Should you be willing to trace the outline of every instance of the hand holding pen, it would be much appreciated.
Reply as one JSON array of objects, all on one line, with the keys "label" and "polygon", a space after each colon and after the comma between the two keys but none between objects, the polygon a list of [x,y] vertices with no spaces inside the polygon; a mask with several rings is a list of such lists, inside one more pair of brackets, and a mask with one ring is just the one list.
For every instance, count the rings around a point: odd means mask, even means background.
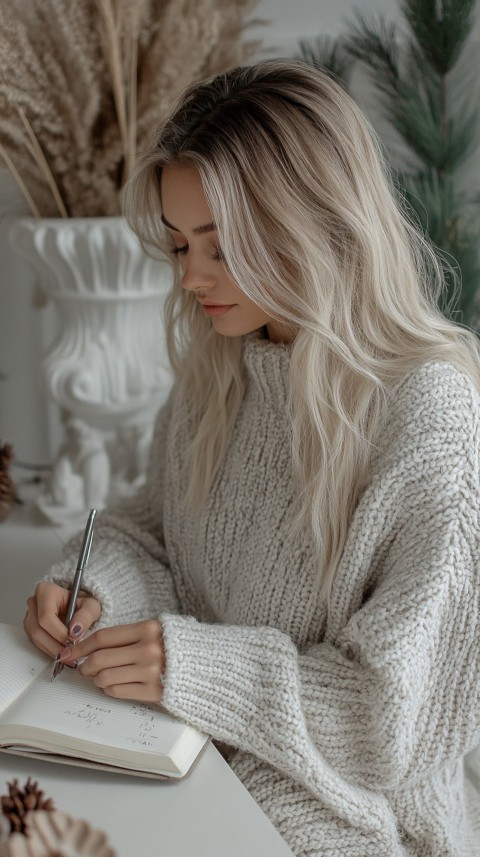
[{"label": "hand holding pen", "polygon": [[[69,601],[65,623],[68,632],[69,625],[77,608],[77,600],[83,574],[89,558],[93,536],[93,528],[96,509],[91,509],[84,533]],[[56,657],[52,677],[52,681],[58,676],[63,669],[64,663]],[[69,636],[67,636],[66,645],[76,642]]]}]

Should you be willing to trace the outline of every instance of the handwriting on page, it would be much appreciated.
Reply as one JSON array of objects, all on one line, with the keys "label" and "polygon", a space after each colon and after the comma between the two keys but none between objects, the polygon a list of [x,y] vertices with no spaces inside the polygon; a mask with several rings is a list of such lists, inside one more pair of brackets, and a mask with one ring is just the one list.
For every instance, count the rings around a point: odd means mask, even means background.
[{"label": "handwriting on page", "polygon": [[9,723],[42,730],[77,741],[85,740],[100,747],[118,748],[138,752],[163,754],[176,744],[177,740],[184,732],[184,726],[155,706],[134,701],[107,698],[87,677],[70,670],[64,670],[52,684],[51,680],[51,664],[30,686],[27,694],[20,695],[8,708]]},{"label": "handwriting on page", "polygon": [[110,715],[113,709],[103,708],[97,705],[93,705],[89,703],[85,703],[84,706],[77,710],[64,710],[63,715],[74,718],[78,720],[82,720],[88,730],[91,726],[97,727],[101,727],[105,726],[105,719],[102,719],[102,715]]},{"label": "handwriting on page", "polygon": [[155,732],[155,723],[156,719],[152,713],[151,709],[146,705],[139,703],[133,703],[130,708],[130,713],[139,718],[138,723],[138,735],[127,737],[127,741],[132,744],[144,747],[149,747],[154,746],[154,741],[161,736]]},{"label": "handwriting on page", "polygon": [[[124,707],[124,715],[132,715],[136,719],[130,721],[129,725],[135,724],[129,735],[123,736],[123,740],[138,747],[147,748],[156,746],[156,741],[162,739],[157,729],[158,721],[155,712],[146,705],[139,703],[134,703]],[[108,721],[113,709],[86,702],[76,710],[69,708],[62,711],[63,716],[82,722],[82,727],[87,730],[108,727]]]}]

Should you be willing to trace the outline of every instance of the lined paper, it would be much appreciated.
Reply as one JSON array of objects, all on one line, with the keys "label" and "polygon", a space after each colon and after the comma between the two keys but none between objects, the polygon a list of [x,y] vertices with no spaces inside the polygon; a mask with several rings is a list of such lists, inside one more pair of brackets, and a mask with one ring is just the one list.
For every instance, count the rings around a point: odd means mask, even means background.
[{"label": "lined paper", "polygon": [[54,682],[50,682],[50,674],[43,675],[0,718],[0,723],[35,727],[51,731],[104,746],[147,753],[165,753],[169,751],[187,727],[165,714],[159,715],[159,709],[145,704],[110,698],[92,684],[91,680],[75,671],[64,669]]},{"label": "lined paper", "polygon": [[0,712],[5,710],[17,696],[18,696],[50,665],[53,670],[53,662],[30,642],[23,629],[16,626],[5,624],[0,624],[0,662],[1,666],[0,679]]}]

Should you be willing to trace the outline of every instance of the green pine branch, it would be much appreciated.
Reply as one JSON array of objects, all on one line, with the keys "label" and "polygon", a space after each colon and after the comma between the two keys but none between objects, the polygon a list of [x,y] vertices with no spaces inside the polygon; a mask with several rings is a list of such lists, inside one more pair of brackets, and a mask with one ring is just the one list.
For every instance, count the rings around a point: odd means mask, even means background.
[{"label": "green pine branch", "polygon": [[403,0],[401,7],[408,29],[407,34],[397,39],[397,28],[386,23],[382,16],[368,19],[357,12],[350,25],[347,48],[371,73],[379,93],[385,114],[406,144],[409,151],[401,178],[403,194],[421,226],[436,247],[445,269],[447,289],[440,301],[441,309],[450,317],[471,324],[478,309],[476,302],[480,281],[480,233],[478,207],[473,213],[465,197],[456,190],[456,172],[477,145],[479,114],[475,98],[453,103],[450,94],[450,73],[459,59],[472,27],[475,0]]},{"label": "green pine branch", "polygon": [[406,28],[387,23],[382,15],[366,16],[357,9],[349,25],[348,35],[334,41],[324,36],[315,41],[302,41],[300,57],[315,67],[329,69],[333,75],[343,80],[350,79],[352,68],[345,58],[362,63],[370,73],[379,94],[379,101],[387,118],[406,144],[408,153],[397,176],[398,188],[414,218],[436,247],[446,275],[446,290],[439,300],[442,311],[453,319],[480,328],[479,288],[480,280],[480,195],[477,200],[467,199],[457,188],[457,171],[477,145],[480,113],[476,100],[470,93],[461,100],[453,99],[450,89],[450,73],[460,58],[473,24],[475,0],[401,0],[400,6]]},{"label": "green pine branch", "polygon": [[456,63],[460,55],[464,44],[472,28],[476,0],[403,0],[400,5],[401,10],[409,26],[414,37],[430,65],[440,76],[448,74]]},{"label": "green pine branch", "polygon": [[325,71],[348,91],[353,65],[353,59],[346,47],[345,41],[341,37],[335,38],[324,35],[311,40],[307,39],[299,40],[299,50],[295,57],[301,59],[312,67]]},{"label": "green pine branch", "polygon": [[413,152],[426,168],[433,167],[442,174],[453,173],[475,149],[478,124],[478,111],[475,106],[465,109],[449,119],[447,133],[445,133],[440,112],[431,92],[411,89],[410,93],[404,93],[397,100],[386,106],[387,115]]},{"label": "green pine branch", "polygon": [[359,10],[355,10],[354,15],[357,21],[352,20],[346,42],[346,48],[352,57],[364,63],[374,75],[378,88],[389,98],[396,97],[402,84],[400,73],[399,55],[396,34],[396,26],[388,25],[382,17],[376,16],[365,17]]}]

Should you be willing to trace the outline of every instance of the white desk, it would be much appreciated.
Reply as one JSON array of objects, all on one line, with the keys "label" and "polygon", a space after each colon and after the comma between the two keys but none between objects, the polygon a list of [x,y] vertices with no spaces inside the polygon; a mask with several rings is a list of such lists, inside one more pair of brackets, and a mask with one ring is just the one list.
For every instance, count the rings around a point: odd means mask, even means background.
[{"label": "white desk", "polygon": [[[140,857],[157,854],[167,857],[292,857],[292,853],[213,745],[209,744],[190,775],[181,782],[171,783],[76,768],[0,754],[0,794],[7,793],[6,782],[17,776],[22,784],[29,775],[37,780],[46,794],[54,799],[57,807],[105,831],[120,857]],[[37,581],[60,555],[62,542],[67,534],[66,528],[55,529],[44,522],[40,515],[28,507],[17,507],[9,518],[0,525],[0,621],[21,625],[27,598]]]}]

